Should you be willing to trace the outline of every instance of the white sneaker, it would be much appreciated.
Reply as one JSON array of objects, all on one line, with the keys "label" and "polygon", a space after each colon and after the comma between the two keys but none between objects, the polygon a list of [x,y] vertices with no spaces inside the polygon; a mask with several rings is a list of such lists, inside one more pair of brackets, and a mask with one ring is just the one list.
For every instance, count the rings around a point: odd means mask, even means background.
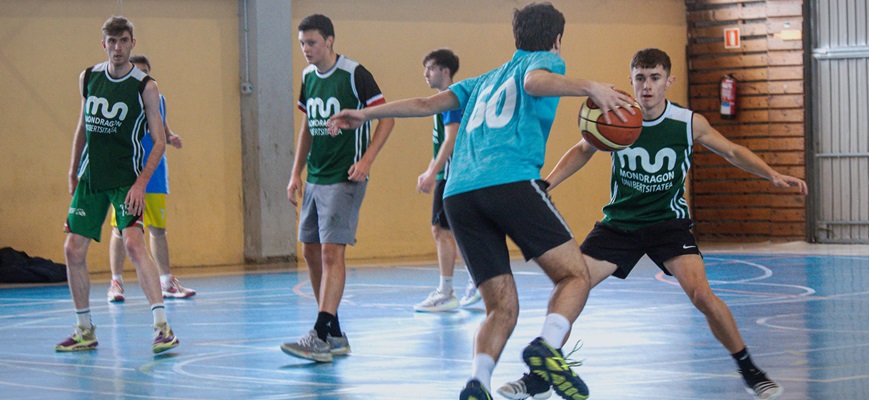
[{"label": "white sneaker", "polygon": [[197,293],[194,289],[186,288],[181,285],[179,280],[172,275],[168,285],[164,286],[161,283],[161,287],[163,298],[188,298],[193,296]]},{"label": "white sneaker", "polygon": [[459,302],[453,292],[446,294],[442,293],[436,290],[430,294],[426,300],[414,306],[414,310],[420,312],[438,312],[454,310],[459,308]]},{"label": "white sneaker", "polygon": [[461,307],[466,307],[475,304],[481,300],[481,296],[476,286],[470,279],[468,285],[466,289],[465,295],[461,298],[460,303]]},{"label": "white sneaker", "polygon": [[107,296],[109,302],[125,302],[124,288],[123,283],[117,280],[113,279],[111,281],[110,287],[108,291]]}]

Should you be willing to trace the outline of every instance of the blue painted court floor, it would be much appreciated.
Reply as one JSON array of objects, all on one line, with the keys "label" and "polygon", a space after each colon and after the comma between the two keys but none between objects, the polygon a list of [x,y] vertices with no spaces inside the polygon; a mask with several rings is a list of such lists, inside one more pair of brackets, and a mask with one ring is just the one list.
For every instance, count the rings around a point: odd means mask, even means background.
[{"label": "blue painted court floor", "polygon": [[[52,347],[71,333],[75,318],[67,286],[7,287],[0,289],[0,314],[4,344],[0,350],[0,399],[456,399],[471,371],[473,335],[485,314],[482,303],[454,312],[431,314],[413,312],[412,305],[423,300],[438,282],[436,265],[348,268],[346,292],[338,315],[351,343],[352,354],[325,365],[289,357],[278,348],[282,342],[295,340],[312,328],[317,312],[306,271],[291,270],[203,277],[182,270],[182,283],[199,291],[192,299],[166,300],[169,319],[182,344],[165,355],[151,355],[151,315],[143,294],[135,282],[127,282],[127,302],[113,305],[105,301],[107,282],[93,282],[90,304],[100,345],[96,351],[81,353],[56,353]],[[756,363],[785,387],[785,399],[869,399],[869,255],[706,254],[707,272],[715,292],[730,306]],[[627,281],[610,278],[592,291],[587,307],[574,326],[567,348],[581,344],[577,357],[584,364],[576,369],[590,387],[591,399],[749,399],[731,357],[710,333],[704,317],[692,305],[672,277],[665,276],[646,258]],[[494,388],[526,371],[519,355],[523,347],[539,333],[552,285],[535,264],[515,261],[514,268],[522,307],[518,324],[493,375]],[[467,273],[458,267],[454,284],[461,290]]]}]

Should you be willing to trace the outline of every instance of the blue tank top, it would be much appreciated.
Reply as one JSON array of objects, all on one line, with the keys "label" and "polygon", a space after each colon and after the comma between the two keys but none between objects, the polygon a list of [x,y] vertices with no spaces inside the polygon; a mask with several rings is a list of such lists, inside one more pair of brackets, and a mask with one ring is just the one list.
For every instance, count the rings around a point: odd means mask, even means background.
[{"label": "blue tank top", "polygon": [[[146,188],[146,193],[168,194],[169,190],[168,171],[165,153],[158,166],[155,170]],[[142,141],[143,146],[145,151],[144,162],[146,162],[153,148],[153,140],[150,135],[150,129],[148,129]],[[164,124],[166,120],[166,107],[165,98],[161,93],[160,98],[160,114]]]},{"label": "blue tank top", "polygon": [[544,69],[557,74],[564,74],[566,68],[563,59],[557,54],[547,51],[530,52],[517,49],[511,61],[483,75],[455,83],[448,88],[456,95],[464,112],[450,167],[450,176],[447,180],[444,197],[491,186],[527,180],[540,179],[540,171],[544,162],[546,144],[554,118],[559,97],[536,97],[524,92],[524,79],[526,74],[533,70]]}]

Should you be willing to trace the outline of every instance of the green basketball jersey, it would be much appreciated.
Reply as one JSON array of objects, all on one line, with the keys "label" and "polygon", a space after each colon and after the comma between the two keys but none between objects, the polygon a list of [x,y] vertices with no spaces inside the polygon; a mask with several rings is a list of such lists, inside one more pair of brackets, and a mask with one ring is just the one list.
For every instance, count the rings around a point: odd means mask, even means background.
[{"label": "green basketball jersey", "polygon": [[[446,126],[452,123],[460,124],[464,112],[460,109],[456,109],[440,113],[434,114],[434,125],[432,134],[433,150],[433,158],[436,158],[439,152],[441,147],[446,139]],[[441,171],[440,170],[436,176],[436,181],[445,180],[449,173],[449,169],[451,161],[451,157],[449,157]]]},{"label": "green basketball jersey", "polygon": [[688,207],[684,197],[685,190],[684,183],[692,161],[693,148],[692,123],[693,112],[668,101],[664,113],[658,118],[652,121],[644,121],[640,136],[634,144],[623,150],[612,153],[611,200],[603,209],[605,216],[602,222],[624,229],[632,230],[669,219],[680,218],[690,218]]},{"label": "green basketball jersey", "polygon": [[112,78],[108,73],[108,62],[104,62],[85,71],[83,93],[85,104],[83,113],[86,135],[86,144],[83,150],[78,179],[88,181],[92,190],[103,190],[132,185],[140,174],[144,163],[144,151],[142,140],[146,130],[146,118],[141,94],[149,78],[145,73],[135,67],[126,75],[120,78]]},{"label": "green basketball jersey", "polygon": [[366,122],[357,129],[342,130],[334,138],[327,132],[326,123],[332,115],[344,109],[360,109],[386,102],[372,75],[360,64],[343,56],[339,56],[334,67],[321,75],[313,64],[304,69],[298,107],[307,114],[308,125],[313,139],[307,159],[307,182],[319,184],[330,184],[349,181],[347,172],[353,164],[361,159],[369,145],[371,122]]}]

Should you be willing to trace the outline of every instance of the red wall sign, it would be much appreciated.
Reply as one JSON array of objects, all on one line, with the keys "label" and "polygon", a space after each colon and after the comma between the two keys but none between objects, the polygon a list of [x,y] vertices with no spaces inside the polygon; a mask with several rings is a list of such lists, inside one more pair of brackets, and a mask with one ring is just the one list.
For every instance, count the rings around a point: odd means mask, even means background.
[{"label": "red wall sign", "polygon": [[724,49],[733,49],[741,47],[741,42],[739,28],[724,28]]}]

